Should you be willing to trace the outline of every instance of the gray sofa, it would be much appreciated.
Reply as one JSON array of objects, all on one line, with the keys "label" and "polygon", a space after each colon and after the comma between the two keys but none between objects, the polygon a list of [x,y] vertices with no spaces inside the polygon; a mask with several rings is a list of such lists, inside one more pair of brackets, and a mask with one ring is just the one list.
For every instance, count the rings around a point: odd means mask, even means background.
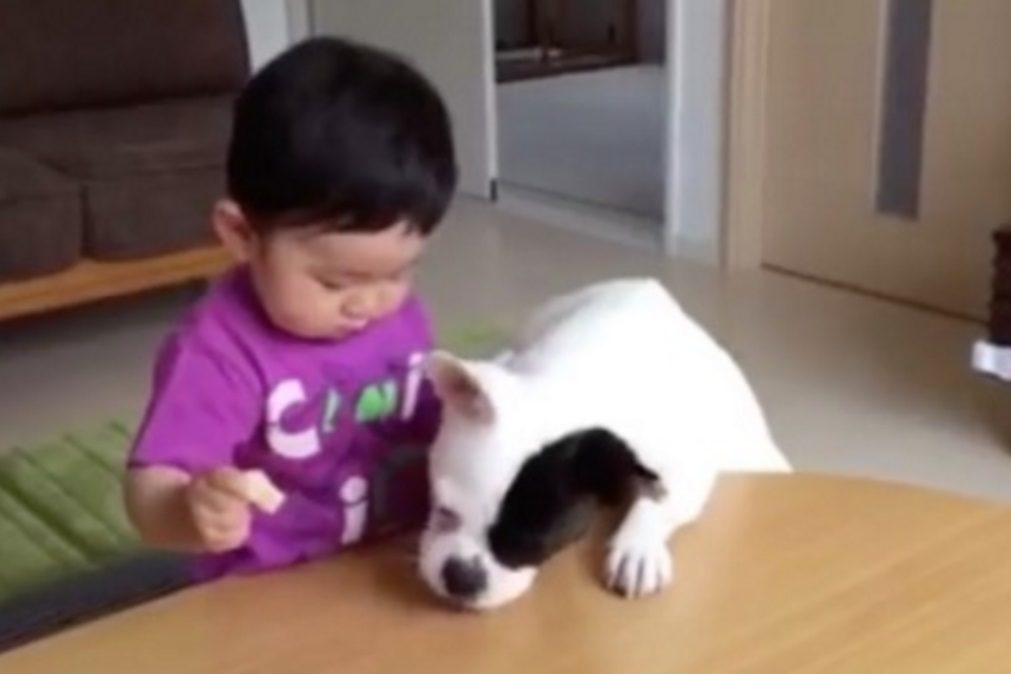
[{"label": "gray sofa", "polygon": [[207,246],[212,243],[206,215],[213,199],[222,192],[224,162],[233,99],[248,76],[248,51],[240,0],[108,0],[81,2],[62,0],[3,0],[0,4],[0,184],[0,284],[20,282],[68,270],[84,261],[119,262],[151,258]]}]

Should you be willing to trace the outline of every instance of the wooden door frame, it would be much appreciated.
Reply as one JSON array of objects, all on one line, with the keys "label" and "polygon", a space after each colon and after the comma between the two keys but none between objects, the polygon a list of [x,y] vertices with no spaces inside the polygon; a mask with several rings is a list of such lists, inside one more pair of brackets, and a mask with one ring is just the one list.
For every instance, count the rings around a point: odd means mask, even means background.
[{"label": "wooden door frame", "polygon": [[766,157],[765,131],[767,123],[768,74],[767,65],[770,32],[769,25],[773,0],[733,0],[729,17],[728,101],[726,120],[726,134],[727,142],[723,226],[721,236],[721,257],[723,266],[730,270],[759,268],[762,263],[762,236],[765,208],[764,169]]}]

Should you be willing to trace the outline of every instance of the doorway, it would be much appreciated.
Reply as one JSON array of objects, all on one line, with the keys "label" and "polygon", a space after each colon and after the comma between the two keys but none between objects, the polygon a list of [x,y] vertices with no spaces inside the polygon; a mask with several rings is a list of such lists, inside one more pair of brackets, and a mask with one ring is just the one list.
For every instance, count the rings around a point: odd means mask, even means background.
[{"label": "doorway", "polygon": [[665,156],[667,141],[666,0],[494,0],[494,37],[500,195],[578,209],[584,223],[586,212],[597,210],[609,222],[653,243],[662,240],[665,202]]}]

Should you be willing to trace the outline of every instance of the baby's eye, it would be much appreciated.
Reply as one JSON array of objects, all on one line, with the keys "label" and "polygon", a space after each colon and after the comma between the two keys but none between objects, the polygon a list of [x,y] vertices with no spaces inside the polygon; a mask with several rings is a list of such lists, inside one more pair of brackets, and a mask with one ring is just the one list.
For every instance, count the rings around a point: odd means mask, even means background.
[{"label": "baby's eye", "polygon": [[451,509],[444,507],[438,507],[433,511],[430,525],[431,529],[437,532],[444,533],[450,533],[459,529],[462,525],[462,521],[459,515]]},{"label": "baby's eye", "polygon": [[319,279],[318,282],[325,290],[333,292],[339,291],[344,289],[343,283],[330,281],[323,279]]}]

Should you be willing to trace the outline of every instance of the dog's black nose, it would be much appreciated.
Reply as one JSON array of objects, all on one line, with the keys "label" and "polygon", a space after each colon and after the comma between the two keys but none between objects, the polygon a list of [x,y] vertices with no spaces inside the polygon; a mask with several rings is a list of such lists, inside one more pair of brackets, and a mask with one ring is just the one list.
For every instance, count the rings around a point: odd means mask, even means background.
[{"label": "dog's black nose", "polygon": [[473,599],[482,593],[487,587],[487,573],[478,559],[466,560],[451,557],[445,564],[442,571],[442,579],[447,592],[455,599],[466,600]]}]

